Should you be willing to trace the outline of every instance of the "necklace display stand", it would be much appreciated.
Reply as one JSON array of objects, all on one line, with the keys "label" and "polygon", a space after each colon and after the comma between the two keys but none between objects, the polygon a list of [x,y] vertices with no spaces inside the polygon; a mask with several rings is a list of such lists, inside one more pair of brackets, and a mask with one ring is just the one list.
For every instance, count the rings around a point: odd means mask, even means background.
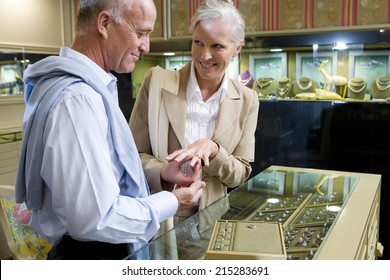
[{"label": "necklace display stand", "polygon": [[373,83],[372,88],[372,94],[374,99],[386,99],[390,97],[390,76],[384,76],[386,77],[381,77],[376,79]]},{"label": "necklace display stand", "polygon": [[267,77],[262,77],[264,78],[259,78],[259,79],[255,81],[252,88],[258,93],[259,98],[265,98],[275,96],[275,83],[273,78]]},{"label": "necklace display stand", "polygon": [[291,87],[291,79],[287,78],[288,77],[283,77],[278,80],[275,86],[275,89],[276,97],[281,98],[287,98],[291,97],[290,93]]},{"label": "necklace display stand", "polygon": [[247,70],[246,70],[238,76],[237,80],[242,84],[250,88],[254,87],[253,86],[254,80],[249,71]]},{"label": "necklace display stand", "polygon": [[309,78],[307,77],[301,77],[293,82],[292,85],[292,95],[295,96],[298,94],[305,93],[314,93],[315,89],[316,87],[317,89],[317,83]]},{"label": "necklace display stand", "polygon": [[367,83],[361,78],[355,77],[356,78],[352,78],[348,83],[348,96],[349,98],[359,100],[363,100],[365,96],[367,87]]}]

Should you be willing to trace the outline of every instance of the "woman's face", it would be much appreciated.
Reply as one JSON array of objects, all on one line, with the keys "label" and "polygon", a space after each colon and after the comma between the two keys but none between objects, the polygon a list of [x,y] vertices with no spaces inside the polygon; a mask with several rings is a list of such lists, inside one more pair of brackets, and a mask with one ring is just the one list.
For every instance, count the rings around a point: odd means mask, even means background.
[{"label": "woman's face", "polygon": [[192,44],[192,56],[199,85],[203,81],[219,83],[221,82],[232,58],[238,54],[242,46],[232,42],[233,27],[229,19],[225,20],[214,20],[200,21],[196,26],[193,33]]}]

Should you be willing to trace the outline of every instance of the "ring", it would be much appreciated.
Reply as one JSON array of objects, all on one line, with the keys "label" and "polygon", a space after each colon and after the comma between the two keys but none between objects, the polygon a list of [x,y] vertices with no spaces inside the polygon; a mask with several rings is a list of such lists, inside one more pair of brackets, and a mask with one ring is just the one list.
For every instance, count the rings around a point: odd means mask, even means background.
[{"label": "ring", "polygon": [[194,155],[197,157],[199,157],[197,158],[201,161],[201,165],[204,166],[205,165],[203,159],[198,155]]}]

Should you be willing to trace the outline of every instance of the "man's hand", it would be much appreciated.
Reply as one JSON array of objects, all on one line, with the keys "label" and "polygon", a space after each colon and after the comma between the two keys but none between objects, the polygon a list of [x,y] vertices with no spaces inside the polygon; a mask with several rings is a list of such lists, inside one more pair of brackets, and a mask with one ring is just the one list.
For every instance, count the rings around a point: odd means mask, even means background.
[{"label": "man's hand", "polygon": [[191,166],[193,173],[192,175],[188,175],[184,173],[181,169],[181,165],[185,162],[187,162],[185,158],[180,161],[172,161],[170,162],[161,169],[161,171],[160,175],[162,179],[166,181],[177,185],[183,187],[187,187],[197,180],[199,180],[201,170],[201,166],[200,163],[193,166]]},{"label": "man's hand", "polygon": [[179,204],[178,210],[179,209],[185,208],[194,204],[197,203],[201,196],[204,188],[206,184],[202,181],[198,180],[191,184],[190,186],[186,187],[180,187],[172,191],[173,194],[177,197]]}]

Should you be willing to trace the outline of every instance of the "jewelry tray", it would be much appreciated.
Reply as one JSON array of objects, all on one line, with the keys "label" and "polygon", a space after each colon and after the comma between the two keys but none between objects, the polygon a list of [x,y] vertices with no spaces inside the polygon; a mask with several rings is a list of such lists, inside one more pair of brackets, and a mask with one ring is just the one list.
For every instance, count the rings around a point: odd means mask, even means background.
[{"label": "jewelry tray", "polygon": [[282,225],[278,222],[261,222],[253,221],[231,220],[217,220],[214,225],[208,248],[206,252],[206,259],[213,260],[254,260],[258,259],[275,260],[287,260],[287,255],[283,235]]}]

